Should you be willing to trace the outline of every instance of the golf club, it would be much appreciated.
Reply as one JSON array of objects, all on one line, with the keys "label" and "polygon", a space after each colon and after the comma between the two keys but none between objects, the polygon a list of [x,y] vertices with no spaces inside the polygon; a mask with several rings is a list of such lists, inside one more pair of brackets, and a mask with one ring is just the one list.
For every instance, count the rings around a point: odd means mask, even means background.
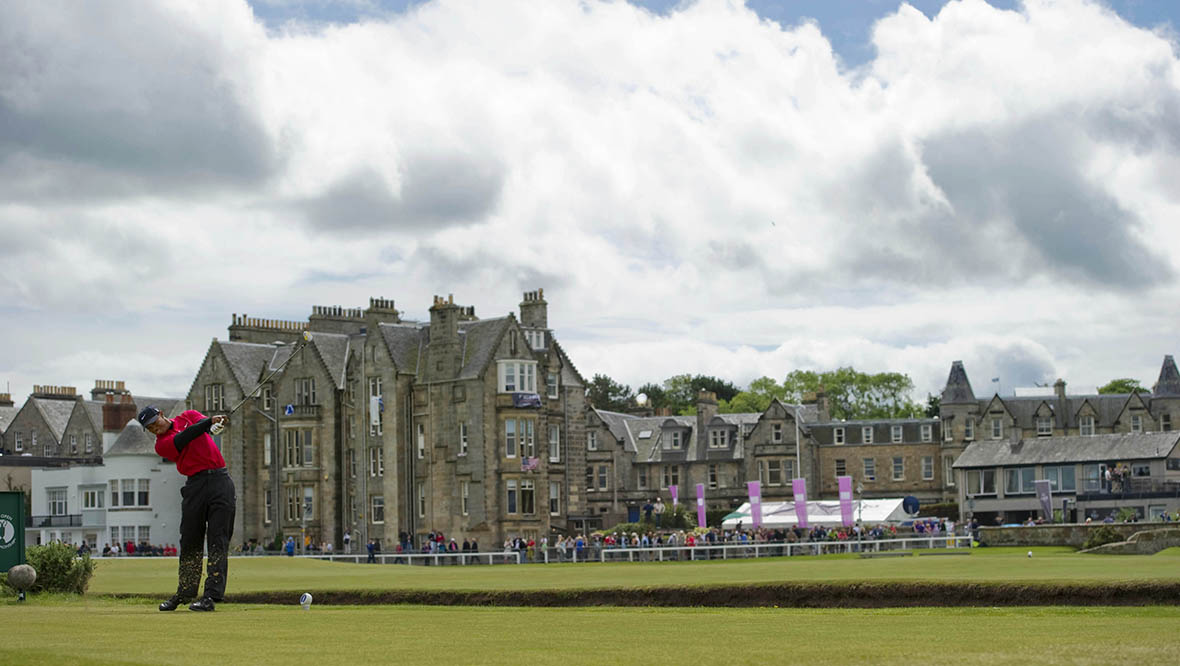
[{"label": "golf club", "polygon": [[[310,331],[304,331],[300,342],[292,351],[288,358],[259,382],[257,386],[248,393],[232,407],[226,415],[227,417],[233,414],[248,400],[255,396],[261,388],[269,382],[278,372],[282,370],[291,359],[310,341],[312,336]],[[220,434],[224,429],[224,425],[219,423],[214,425],[210,431],[213,434]]]}]

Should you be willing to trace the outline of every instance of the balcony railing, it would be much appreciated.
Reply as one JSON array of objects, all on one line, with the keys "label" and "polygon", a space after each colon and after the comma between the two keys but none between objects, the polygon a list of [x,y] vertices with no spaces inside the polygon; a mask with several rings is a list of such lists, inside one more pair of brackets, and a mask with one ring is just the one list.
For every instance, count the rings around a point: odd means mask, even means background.
[{"label": "balcony railing", "polygon": [[316,404],[310,404],[308,405],[288,405],[281,407],[281,415],[286,418],[319,419],[321,415],[321,406]]},{"label": "balcony railing", "polygon": [[28,522],[28,527],[41,528],[64,527],[82,527],[82,514],[76,514],[74,515],[52,515],[30,516]]},{"label": "balcony railing", "polygon": [[1078,501],[1090,501],[1106,499],[1138,499],[1168,497],[1180,497],[1180,481],[1149,477],[1134,477],[1120,481],[1113,481],[1109,483],[1102,482],[1096,489],[1091,482],[1087,481],[1085,489],[1078,493]]}]

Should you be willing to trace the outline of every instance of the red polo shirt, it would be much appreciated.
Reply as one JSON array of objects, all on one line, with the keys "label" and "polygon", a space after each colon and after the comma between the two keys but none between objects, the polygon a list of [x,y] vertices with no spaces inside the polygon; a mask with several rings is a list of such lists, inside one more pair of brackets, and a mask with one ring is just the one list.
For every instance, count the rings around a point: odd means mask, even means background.
[{"label": "red polo shirt", "polygon": [[221,453],[211,436],[207,433],[203,433],[178,452],[173,441],[175,436],[188,427],[207,417],[194,410],[187,410],[175,417],[170,428],[165,434],[157,436],[155,450],[160,456],[176,464],[178,471],[186,477],[210,469],[224,468],[226,465]]}]

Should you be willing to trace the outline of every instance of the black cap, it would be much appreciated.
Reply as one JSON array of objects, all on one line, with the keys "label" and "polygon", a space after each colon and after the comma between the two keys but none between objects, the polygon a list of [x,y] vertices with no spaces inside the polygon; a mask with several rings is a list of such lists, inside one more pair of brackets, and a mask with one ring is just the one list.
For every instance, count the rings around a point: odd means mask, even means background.
[{"label": "black cap", "polygon": [[144,408],[138,413],[137,420],[145,429],[150,425],[159,417],[160,411],[155,405],[149,405]]}]

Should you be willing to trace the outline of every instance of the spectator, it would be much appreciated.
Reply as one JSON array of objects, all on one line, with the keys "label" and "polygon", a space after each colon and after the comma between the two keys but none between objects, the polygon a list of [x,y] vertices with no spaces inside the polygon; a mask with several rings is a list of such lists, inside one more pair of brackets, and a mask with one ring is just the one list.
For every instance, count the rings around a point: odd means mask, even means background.
[{"label": "spectator", "polygon": [[665,511],[665,507],[662,501],[662,498],[657,498],[653,509],[655,516],[657,528],[658,527],[662,526],[662,517]]},{"label": "spectator", "polygon": [[350,531],[346,529],[343,535],[343,543],[344,551],[347,555],[351,552],[350,547],[351,542],[351,538]]},{"label": "spectator", "polygon": [[295,549],[295,543],[293,537],[289,536],[285,544],[285,551],[288,557],[293,557]]},{"label": "spectator", "polygon": [[376,545],[374,540],[370,539],[367,544],[366,548],[368,554],[367,563],[376,563],[375,555],[376,553]]}]

